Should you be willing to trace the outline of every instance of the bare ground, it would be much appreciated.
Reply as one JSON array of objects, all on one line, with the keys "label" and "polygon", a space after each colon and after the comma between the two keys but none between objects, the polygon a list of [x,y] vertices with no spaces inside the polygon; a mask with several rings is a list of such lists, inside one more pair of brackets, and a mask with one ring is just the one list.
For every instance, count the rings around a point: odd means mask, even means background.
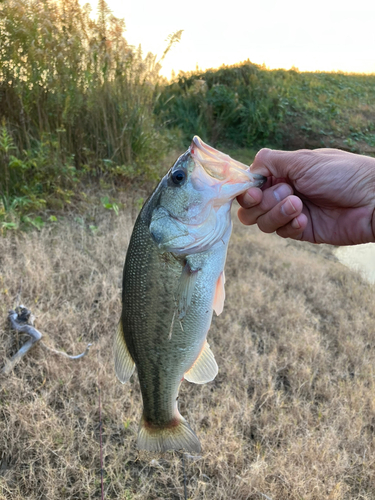
[{"label": "bare ground", "polygon": [[[180,396],[180,409],[202,441],[203,453],[198,457],[185,456],[189,499],[284,500],[369,500],[375,498],[375,339],[374,288],[336,261],[329,247],[319,247],[282,240],[236,223],[227,262],[226,304],[222,315],[214,320],[208,338],[220,368],[215,382],[200,387],[184,382]],[[88,356],[75,362],[54,356],[37,345],[8,376],[0,376],[0,499],[22,500],[100,499],[100,464],[98,386],[100,382],[102,399],[105,499],[183,499],[183,480],[180,454],[155,455],[137,452],[135,445],[142,404],[136,375],[123,387],[115,378],[111,352],[112,338],[119,317],[122,267],[135,213],[122,210],[118,217],[111,213],[86,214],[77,223],[72,216],[54,227],[26,234],[11,234],[0,240],[0,368],[26,339],[9,329],[6,319],[8,309],[15,307],[18,298],[37,315],[37,325],[50,346],[74,354],[83,351],[88,342],[95,342]],[[93,216],[98,230],[88,229]]]}]

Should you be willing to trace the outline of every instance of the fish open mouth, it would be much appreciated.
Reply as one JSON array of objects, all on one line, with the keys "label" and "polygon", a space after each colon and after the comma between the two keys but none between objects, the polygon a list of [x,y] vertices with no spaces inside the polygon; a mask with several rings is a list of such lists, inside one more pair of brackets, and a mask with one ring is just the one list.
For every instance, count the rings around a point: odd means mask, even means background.
[{"label": "fish open mouth", "polygon": [[[211,247],[222,238],[230,226],[230,208],[233,200],[252,186],[262,186],[266,177],[253,175],[247,166],[233,159],[229,156],[205,144],[199,137],[195,136],[188,151],[181,156],[169,172],[166,183],[166,191],[161,193],[158,204],[154,207],[149,225],[149,229],[152,239],[161,252],[172,252],[178,254],[190,254],[198,251],[202,252]],[[175,173],[183,175],[183,181],[181,185],[171,177]]]},{"label": "fish open mouth", "polygon": [[210,177],[232,184],[243,183],[247,183],[251,182],[253,186],[258,187],[264,184],[266,178],[261,175],[251,173],[248,166],[238,161],[233,159],[228,155],[219,151],[203,142],[198,136],[194,136],[189,151],[193,159],[199,162]]}]

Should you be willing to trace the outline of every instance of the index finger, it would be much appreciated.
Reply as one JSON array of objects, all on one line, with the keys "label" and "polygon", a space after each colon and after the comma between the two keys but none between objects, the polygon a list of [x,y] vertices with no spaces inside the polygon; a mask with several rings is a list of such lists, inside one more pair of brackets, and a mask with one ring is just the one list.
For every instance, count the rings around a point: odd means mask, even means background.
[{"label": "index finger", "polygon": [[254,161],[250,168],[251,172],[263,175],[267,177],[283,178],[287,181],[295,181],[300,174],[301,166],[309,168],[308,167],[314,163],[316,156],[313,151],[309,150],[286,151],[274,150],[264,148],[259,151],[255,157]]}]

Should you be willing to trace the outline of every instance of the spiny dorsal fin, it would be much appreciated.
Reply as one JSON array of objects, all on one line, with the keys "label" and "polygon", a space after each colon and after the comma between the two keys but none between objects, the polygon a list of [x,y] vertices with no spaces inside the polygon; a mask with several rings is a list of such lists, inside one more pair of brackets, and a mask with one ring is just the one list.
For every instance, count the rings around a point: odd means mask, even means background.
[{"label": "spiny dorsal fin", "polygon": [[178,314],[178,319],[182,320],[185,316],[191,303],[192,298],[194,291],[198,275],[198,270],[192,270],[188,262],[187,262],[182,271],[177,290],[176,300],[177,304]]},{"label": "spiny dorsal fin", "polygon": [[214,299],[213,308],[216,314],[216,315],[220,315],[223,310],[225,298],[225,288],[224,286],[225,282],[225,278],[224,271],[222,271],[217,281]]},{"label": "spiny dorsal fin", "polygon": [[203,384],[212,381],[216,376],[218,372],[218,366],[209,345],[206,340],[204,347],[201,352],[197,359],[192,366],[189,371],[185,373],[184,377],[187,381],[198,384]]},{"label": "spiny dorsal fin", "polygon": [[133,373],[135,368],[135,364],[130,354],[126,344],[123,332],[122,323],[122,318],[120,320],[117,331],[115,335],[113,348],[114,352],[115,370],[117,376],[121,383],[124,383],[128,381]]}]

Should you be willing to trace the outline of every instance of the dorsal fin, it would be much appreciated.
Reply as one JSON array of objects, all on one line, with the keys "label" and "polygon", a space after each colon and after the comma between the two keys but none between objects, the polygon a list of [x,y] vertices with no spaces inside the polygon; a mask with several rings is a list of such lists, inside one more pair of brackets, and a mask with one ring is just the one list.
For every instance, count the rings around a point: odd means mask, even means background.
[{"label": "dorsal fin", "polygon": [[135,368],[135,364],[130,354],[127,346],[125,340],[122,325],[122,318],[120,320],[117,331],[115,335],[113,348],[114,352],[115,370],[117,376],[121,383],[124,383],[128,381],[133,373]]},{"label": "dorsal fin", "polygon": [[188,372],[185,373],[184,377],[187,381],[198,384],[203,384],[212,381],[216,376],[218,372],[218,366],[209,345],[206,341],[204,346],[200,354]]}]

